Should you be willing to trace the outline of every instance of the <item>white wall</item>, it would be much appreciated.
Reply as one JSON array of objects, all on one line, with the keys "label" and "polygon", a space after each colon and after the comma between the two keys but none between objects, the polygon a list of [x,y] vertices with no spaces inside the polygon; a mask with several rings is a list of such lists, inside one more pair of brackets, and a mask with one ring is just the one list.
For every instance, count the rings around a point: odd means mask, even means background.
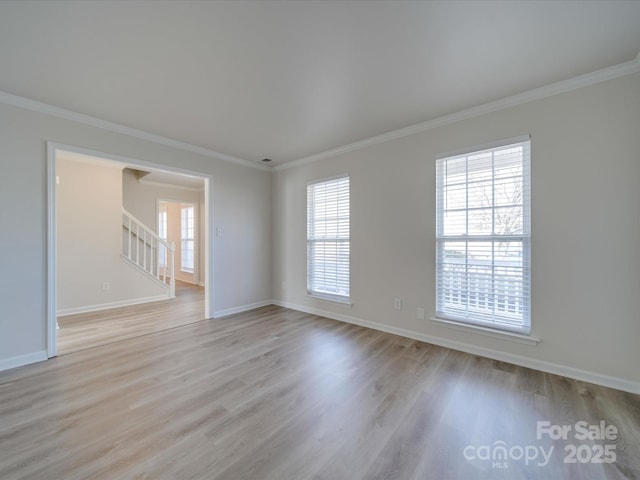
[{"label": "white wall", "polygon": [[[372,322],[383,328],[399,328],[449,344],[455,342],[469,350],[489,352],[498,357],[524,358],[527,363],[543,368],[545,361],[560,367],[594,374],[594,379],[624,386],[625,381],[640,392],[640,213],[640,75],[636,74],[423,132],[324,160],[278,172],[274,187],[274,296],[284,305]],[[532,334],[543,339],[536,347],[454,330],[416,319],[416,308],[425,307],[428,316],[435,316],[435,159],[437,154],[530,133],[532,138]],[[351,267],[352,309],[306,296],[305,229],[305,182],[349,171],[351,182]],[[401,312],[393,310],[393,298],[402,298],[405,306]]]},{"label": "white wall", "polygon": [[[61,152],[56,160],[56,171],[59,182],[57,189],[57,281],[59,314],[73,313],[77,311],[145,300],[166,296],[164,289],[122,260],[122,166],[85,163],[64,159]],[[102,287],[104,282],[109,283],[109,289],[105,292]]]},{"label": "white wall", "polygon": [[[187,190],[183,188],[174,188],[169,186],[149,185],[139,183],[135,171],[128,169],[124,169],[122,177],[123,183],[123,205],[127,210],[157,233],[157,200],[166,200],[198,204],[198,217],[197,222],[199,254],[198,253],[199,282],[204,283],[205,238],[204,231],[204,193],[200,191]],[[192,276],[184,276],[185,281],[192,281]],[[179,272],[176,277],[180,279]],[[175,245],[177,250],[179,245]]]},{"label": "white wall", "polygon": [[46,140],[162,165],[178,167],[213,175],[214,225],[224,228],[224,237],[213,239],[214,277],[215,296],[213,310],[220,311],[271,299],[271,178],[270,173],[181,150],[63,119],[7,105],[1,103],[0,108],[0,219],[3,228],[0,238],[0,263],[3,273],[0,277],[0,369],[41,358],[46,348]]}]

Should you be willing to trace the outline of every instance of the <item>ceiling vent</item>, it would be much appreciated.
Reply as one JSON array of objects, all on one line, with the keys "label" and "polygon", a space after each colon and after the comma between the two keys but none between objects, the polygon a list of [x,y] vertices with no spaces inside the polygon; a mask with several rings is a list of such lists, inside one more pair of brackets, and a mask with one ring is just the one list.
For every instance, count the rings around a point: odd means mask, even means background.
[{"label": "ceiling vent", "polygon": [[272,164],[273,160],[269,158],[265,158],[260,160],[259,160],[255,163],[267,165]]}]

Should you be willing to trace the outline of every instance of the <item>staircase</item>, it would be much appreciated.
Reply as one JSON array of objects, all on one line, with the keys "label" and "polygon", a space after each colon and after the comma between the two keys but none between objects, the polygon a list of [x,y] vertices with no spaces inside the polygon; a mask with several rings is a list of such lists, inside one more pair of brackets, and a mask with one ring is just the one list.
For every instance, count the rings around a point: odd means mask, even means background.
[{"label": "staircase", "polygon": [[165,287],[169,298],[175,298],[175,278],[174,265],[175,243],[170,244],[161,238],[153,231],[129,212],[123,208],[122,213],[123,241],[123,260],[143,273],[149,278]]}]

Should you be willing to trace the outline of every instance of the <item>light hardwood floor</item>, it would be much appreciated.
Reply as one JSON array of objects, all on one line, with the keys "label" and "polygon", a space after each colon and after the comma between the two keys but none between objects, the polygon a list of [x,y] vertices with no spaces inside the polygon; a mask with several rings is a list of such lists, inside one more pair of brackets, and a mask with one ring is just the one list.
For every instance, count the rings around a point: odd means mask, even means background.
[{"label": "light hardwood floor", "polygon": [[[634,395],[531,370],[320,317],[272,306],[217,320],[207,320],[74,353],[42,363],[0,373],[0,479],[279,479],[597,479],[640,478],[640,398]],[[536,440],[536,421],[573,425],[582,420],[594,425],[603,420],[618,427],[618,436],[612,441]],[[498,468],[491,460],[465,459],[464,452],[471,456],[484,456],[483,446],[496,447],[501,440],[516,458],[521,451],[512,447],[554,448],[547,465],[539,467],[540,457],[526,465],[524,458],[508,460],[507,468]],[[564,463],[567,443],[582,444],[614,444],[617,460],[612,464]]]},{"label": "light hardwood floor", "polygon": [[86,313],[63,316],[58,318],[59,327],[57,334],[58,355],[62,355],[88,348],[112,343],[126,339],[161,331],[196,322],[204,319],[204,288],[180,281],[176,281],[176,299]]}]

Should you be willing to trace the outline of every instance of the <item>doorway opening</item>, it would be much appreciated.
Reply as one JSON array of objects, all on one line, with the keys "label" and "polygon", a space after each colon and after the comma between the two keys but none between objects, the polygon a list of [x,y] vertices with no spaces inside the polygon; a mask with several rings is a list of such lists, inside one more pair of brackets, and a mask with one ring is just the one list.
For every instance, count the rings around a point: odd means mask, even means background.
[{"label": "doorway opening", "polygon": [[[75,332],[105,330],[118,335],[107,334],[104,341],[93,338],[83,345],[76,340],[76,350],[123,339],[122,332],[134,336],[211,318],[213,311],[213,262],[210,245],[213,225],[212,178],[206,174],[49,142],[47,159],[48,167],[47,310],[48,358],[58,355],[59,316],[65,319],[59,324],[75,328]],[[190,200],[187,193],[174,195],[184,200],[184,235],[180,234],[180,272],[190,275],[185,283],[175,274],[175,298],[162,292],[158,265],[160,245],[156,240],[159,199],[171,196],[167,192],[189,188],[197,200]],[[123,222],[125,206],[135,205],[139,216],[148,220],[133,232],[131,222]],[[144,172],[144,176],[162,178],[162,182],[140,182],[134,191],[124,186],[131,178],[131,172]],[[132,237],[138,250],[138,258],[145,259],[144,268],[134,272],[130,261]],[[118,174],[120,179],[120,205],[113,204],[118,193],[108,189],[105,178],[111,178],[114,183]],[[114,244],[123,250],[128,236],[129,254],[114,252]],[[195,194],[193,186],[185,187],[185,182],[202,185]]]}]

